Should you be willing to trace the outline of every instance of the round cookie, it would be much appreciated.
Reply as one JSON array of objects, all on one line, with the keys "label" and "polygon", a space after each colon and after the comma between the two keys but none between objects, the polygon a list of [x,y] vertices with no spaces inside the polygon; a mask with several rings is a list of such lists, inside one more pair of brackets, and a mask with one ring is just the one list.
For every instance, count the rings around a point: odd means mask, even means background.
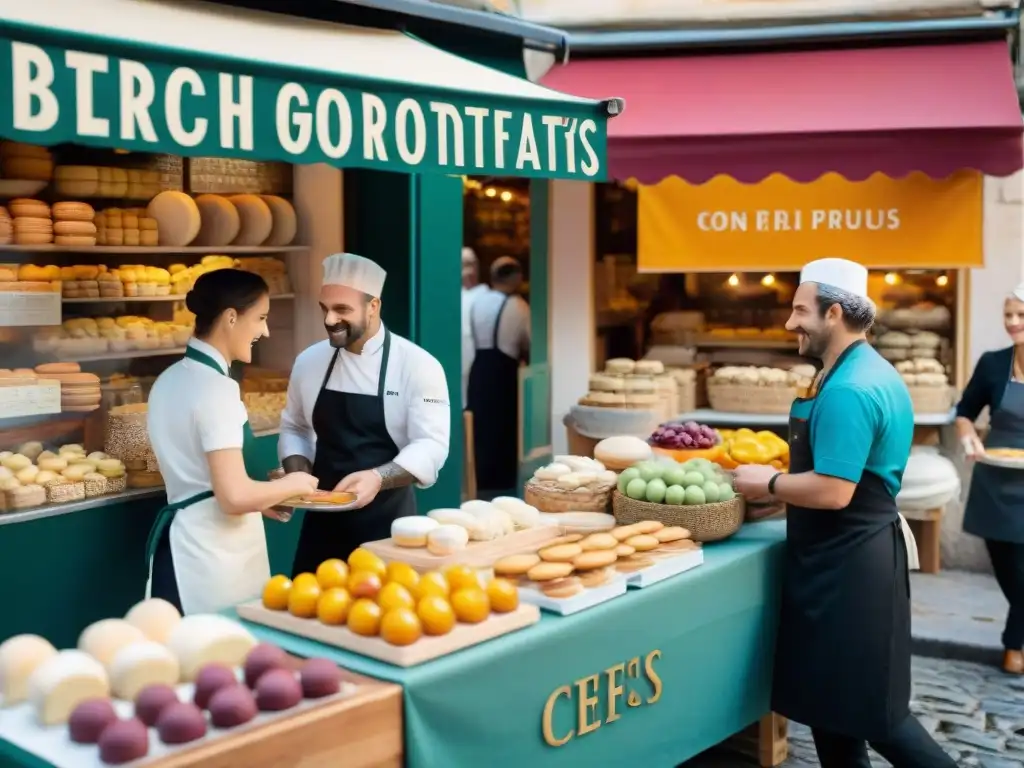
[{"label": "round cookie", "polygon": [[616,527],[609,532],[618,541],[623,541],[639,533],[635,526],[628,525],[626,526]]},{"label": "round cookie", "polygon": [[566,577],[548,581],[541,585],[541,589],[542,593],[549,597],[557,599],[565,599],[574,596],[583,590],[583,586],[578,578],[572,577]]},{"label": "round cookie", "polygon": [[584,551],[597,550],[613,550],[618,545],[618,541],[610,533],[596,533],[588,536],[579,542]]},{"label": "round cookie", "polygon": [[584,552],[580,544],[572,543],[567,543],[553,546],[549,546],[539,551],[538,554],[543,561],[556,563],[563,562],[568,563]]},{"label": "round cookie", "polygon": [[664,528],[664,524],[659,521],[646,520],[636,523],[632,526],[639,534],[650,535]]},{"label": "round cookie", "polygon": [[584,571],[607,567],[613,564],[618,560],[618,556],[614,550],[595,550],[582,553],[573,559],[572,563],[576,571]]},{"label": "round cookie", "polygon": [[681,552],[694,550],[700,548],[700,545],[690,539],[680,539],[675,541],[661,544],[658,551],[677,552]]},{"label": "round cookie", "polygon": [[510,577],[517,577],[527,573],[528,571],[541,562],[540,557],[534,554],[521,554],[519,555],[513,555],[502,558],[493,564],[493,570],[497,576]]},{"label": "round cookie", "polygon": [[639,552],[644,552],[656,549],[661,544],[654,536],[639,534],[631,537],[625,541],[627,545],[632,547]]},{"label": "round cookie", "polygon": [[529,569],[526,575],[529,580],[534,581],[541,582],[568,577],[574,570],[572,564],[567,562],[542,562]]},{"label": "round cookie", "polygon": [[548,541],[545,545],[545,547],[550,547],[565,544],[579,543],[584,537],[582,534],[567,534]]},{"label": "round cookie", "polygon": [[620,543],[616,547],[615,551],[619,558],[623,558],[631,556],[635,554],[636,550],[635,548],[626,544]]},{"label": "round cookie", "polygon": [[613,570],[609,568],[595,569],[581,573],[578,577],[582,585],[586,588],[593,588],[605,585],[611,580],[614,574]]},{"label": "round cookie", "polygon": [[663,544],[690,538],[690,531],[680,526],[669,526],[656,531],[652,534],[657,540]]},{"label": "round cookie", "polygon": [[619,560],[615,567],[618,572],[625,573],[632,573],[643,569],[649,567],[654,564],[654,560],[649,557],[640,557],[635,556],[625,559]]}]

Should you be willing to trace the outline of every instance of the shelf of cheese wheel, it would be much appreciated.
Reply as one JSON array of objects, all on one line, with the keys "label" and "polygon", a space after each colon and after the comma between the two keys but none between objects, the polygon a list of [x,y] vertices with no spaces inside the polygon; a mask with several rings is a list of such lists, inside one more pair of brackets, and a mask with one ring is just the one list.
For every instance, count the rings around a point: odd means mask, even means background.
[{"label": "shelf of cheese wheel", "polygon": [[459,563],[486,569],[503,556],[533,549],[560,535],[561,531],[553,522],[544,518],[538,509],[516,497],[499,497],[489,501],[471,500],[463,503],[460,508],[434,509],[425,516],[403,517],[392,523],[391,538],[362,544],[366,550],[388,562],[397,561],[405,562],[420,571],[438,570]]},{"label": "shelf of cheese wheel", "polygon": [[518,587],[513,582],[499,578],[484,580],[471,565],[456,563],[420,574],[411,564],[398,560],[387,562],[366,548],[357,548],[346,561],[331,559],[320,564],[315,574],[302,573],[293,580],[281,575],[272,577],[265,586],[261,600],[239,605],[236,612],[245,620],[384,661],[400,667],[413,666],[524,628],[540,620],[537,607],[520,604]]},{"label": "shelf of cheese wheel", "polygon": [[[276,646],[258,642],[241,623],[220,615],[200,614],[182,617],[170,603],[154,598],[137,603],[122,619],[102,619],[82,631],[75,649],[58,650],[40,635],[17,635],[0,644],[0,737],[56,768],[80,768],[109,765],[158,766],[170,765],[215,766],[229,761],[252,768],[269,768],[289,749],[313,761],[345,739],[344,727],[361,707],[380,699],[380,691],[394,688],[393,717],[383,717],[385,710],[373,711],[382,736],[400,748],[399,689],[356,676],[325,659],[298,660]],[[330,735],[330,745],[317,746],[320,735]]]},{"label": "shelf of cheese wheel", "polygon": [[47,447],[41,442],[31,441],[18,446],[12,451],[0,451],[0,511],[14,512],[50,504],[63,504],[123,492],[126,487],[126,468],[121,461],[104,452],[87,453],[79,443]]},{"label": "shelf of cheese wheel", "polygon": [[68,319],[58,326],[37,329],[32,338],[33,348],[37,353],[68,361],[79,361],[97,357],[131,357],[133,353],[144,353],[162,350],[178,350],[185,346],[192,333],[192,326],[179,322],[155,321],[147,317],[136,315],[124,315],[116,317],[85,317]]}]

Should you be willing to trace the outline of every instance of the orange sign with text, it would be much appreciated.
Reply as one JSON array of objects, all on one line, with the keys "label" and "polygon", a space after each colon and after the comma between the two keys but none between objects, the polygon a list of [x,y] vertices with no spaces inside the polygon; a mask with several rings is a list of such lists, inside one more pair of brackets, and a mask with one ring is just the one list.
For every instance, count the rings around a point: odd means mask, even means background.
[{"label": "orange sign with text", "polygon": [[692,185],[674,176],[654,186],[638,187],[638,266],[640,272],[797,271],[807,262],[824,257],[846,258],[873,268],[958,268],[983,266],[982,176],[978,172],[964,171],[938,181],[918,173],[897,180],[878,174],[862,182],[851,182],[836,174],[827,174],[805,185],[776,174],[752,186],[721,175],[701,185]]}]

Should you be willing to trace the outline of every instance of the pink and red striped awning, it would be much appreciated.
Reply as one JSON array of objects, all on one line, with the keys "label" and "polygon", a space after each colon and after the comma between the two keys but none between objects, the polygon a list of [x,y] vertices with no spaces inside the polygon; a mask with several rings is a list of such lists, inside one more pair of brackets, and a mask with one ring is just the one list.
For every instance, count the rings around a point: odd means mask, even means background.
[{"label": "pink and red striped awning", "polygon": [[552,70],[542,83],[554,89],[586,97],[625,96],[626,111],[609,123],[608,165],[610,177],[654,183],[671,174],[699,184],[721,173],[751,184],[777,172],[804,183],[829,172],[836,172],[851,180],[862,180],[879,171],[895,179],[916,171],[941,179],[958,170],[971,168],[993,176],[1008,176],[1024,167],[1021,116],[1007,43],[1000,41],[835,50],[578,60]]}]

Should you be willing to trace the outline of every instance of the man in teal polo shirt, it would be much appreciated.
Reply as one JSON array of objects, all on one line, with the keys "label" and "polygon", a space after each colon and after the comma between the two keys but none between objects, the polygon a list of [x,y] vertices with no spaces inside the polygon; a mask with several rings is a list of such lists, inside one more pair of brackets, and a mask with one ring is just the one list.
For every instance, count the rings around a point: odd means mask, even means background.
[{"label": "man in teal polo shirt", "polygon": [[808,264],[802,272],[787,329],[798,334],[800,354],[820,360],[823,366],[808,397],[795,400],[790,413],[790,472],[786,474],[765,466],[741,466],[736,473],[736,489],[749,499],[772,499],[787,504],[787,547],[773,685],[773,711],[811,727],[822,768],[870,768],[867,743],[897,768],[954,768],[955,764],[910,714],[910,616],[908,554],[895,501],[909,455],[914,425],[911,398],[898,372],[865,341],[876,310],[867,293],[867,269],[843,259],[824,259]]}]

